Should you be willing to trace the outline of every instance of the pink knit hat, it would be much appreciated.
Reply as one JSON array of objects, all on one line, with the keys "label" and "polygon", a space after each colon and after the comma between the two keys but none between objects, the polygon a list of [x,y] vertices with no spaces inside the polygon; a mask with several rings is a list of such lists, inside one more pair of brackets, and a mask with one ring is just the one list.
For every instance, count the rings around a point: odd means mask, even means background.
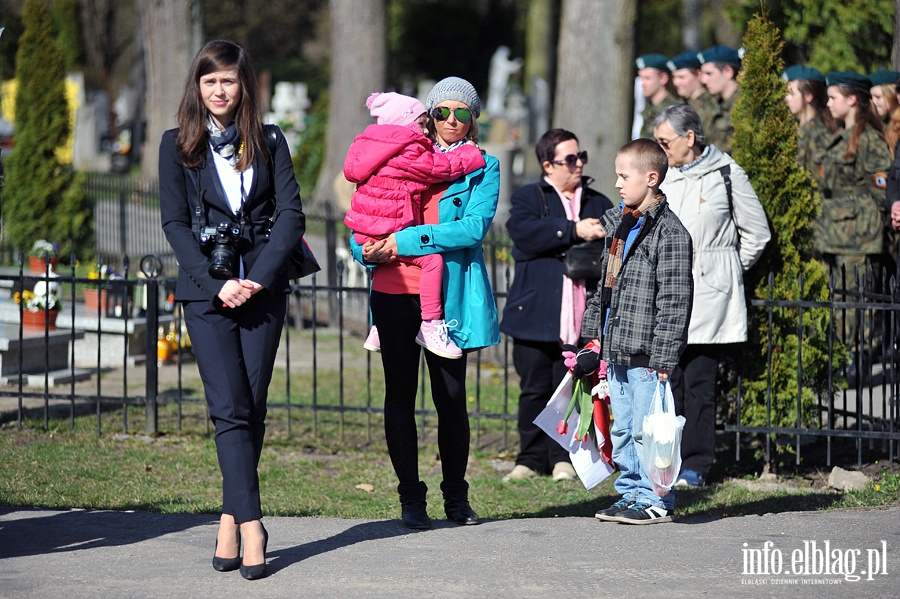
[{"label": "pink knit hat", "polygon": [[376,92],[371,94],[367,100],[366,105],[377,124],[407,125],[414,122],[418,117],[426,112],[425,106],[418,99],[393,92],[381,93]]}]

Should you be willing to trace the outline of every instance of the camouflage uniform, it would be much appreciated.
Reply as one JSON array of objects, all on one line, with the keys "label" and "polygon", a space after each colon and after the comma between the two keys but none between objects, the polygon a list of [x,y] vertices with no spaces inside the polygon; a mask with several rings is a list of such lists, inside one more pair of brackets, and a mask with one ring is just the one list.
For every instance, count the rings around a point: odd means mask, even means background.
[{"label": "camouflage uniform", "polygon": [[[834,135],[823,157],[823,186],[821,190],[822,212],[816,223],[815,244],[834,274],[836,288],[842,288],[850,292],[844,301],[859,301],[853,292],[858,290],[855,268],[859,268],[862,277],[871,269],[878,269],[885,250],[885,216],[882,199],[885,195],[886,175],[892,160],[888,145],[878,132],[867,126],[860,138],[856,157],[849,159],[843,158],[852,132],[844,129]],[[836,327],[845,344],[856,350],[857,327],[855,310],[847,310],[845,314],[837,314]],[[872,341],[867,321],[863,331],[864,339]],[[879,276],[865,285],[870,288],[878,282]],[[842,281],[842,266],[846,274]]]},{"label": "camouflage uniform", "polygon": [[731,155],[731,142],[734,131],[731,121],[731,114],[733,106],[740,93],[739,88],[731,97],[724,101],[717,100],[714,105],[714,109],[710,114],[708,123],[701,121],[708,143],[715,146],[727,154]]},{"label": "camouflage uniform", "polygon": [[683,99],[684,103],[694,108],[700,118],[701,124],[705,135],[707,135],[708,127],[712,119],[712,115],[718,110],[717,101],[714,97],[704,90],[701,95],[696,98],[688,99]]},{"label": "camouflage uniform", "polygon": [[822,162],[825,154],[834,136],[827,128],[822,120],[817,116],[798,128],[798,163],[811,173],[813,179],[817,184],[820,191],[824,187]]},{"label": "camouflage uniform", "polygon": [[659,104],[655,105],[648,101],[641,113],[643,121],[640,135],[642,138],[655,139],[654,132],[653,122],[658,115],[667,107],[679,103],[677,99],[667,92],[664,98]]}]

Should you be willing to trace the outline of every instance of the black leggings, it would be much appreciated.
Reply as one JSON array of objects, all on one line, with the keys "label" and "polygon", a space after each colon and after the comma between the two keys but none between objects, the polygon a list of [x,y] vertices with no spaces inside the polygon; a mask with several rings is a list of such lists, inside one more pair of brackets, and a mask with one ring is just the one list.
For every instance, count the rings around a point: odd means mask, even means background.
[{"label": "black leggings", "polygon": [[[422,321],[419,296],[410,294],[389,294],[373,291],[371,295],[371,308],[374,324],[378,328],[385,379],[385,400],[384,411],[385,433],[389,454],[401,488],[414,485],[419,482],[417,431],[415,416],[420,354],[423,349],[414,341]],[[444,481],[442,485],[445,495],[464,495],[467,486],[465,479],[469,449],[470,434],[465,391],[466,359],[447,359],[425,350],[425,357],[430,375],[433,402],[438,415],[438,443]]]}]

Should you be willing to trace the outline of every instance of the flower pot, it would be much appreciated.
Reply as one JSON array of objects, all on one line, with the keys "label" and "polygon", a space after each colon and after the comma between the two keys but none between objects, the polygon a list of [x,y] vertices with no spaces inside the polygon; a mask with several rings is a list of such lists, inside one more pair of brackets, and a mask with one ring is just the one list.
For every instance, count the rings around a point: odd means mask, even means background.
[{"label": "flower pot", "polygon": [[22,314],[22,324],[24,329],[32,329],[43,330],[47,329],[52,330],[57,330],[56,322],[60,310],[49,310],[47,311],[41,310],[34,312],[26,310]]},{"label": "flower pot", "polygon": [[84,300],[86,312],[89,316],[98,314],[99,313],[102,317],[106,315],[108,296],[108,291],[105,289],[84,289]]},{"label": "flower pot", "polygon": [[[29,264],[29,270],[31,274],[45,275],[47,269],[47,263],[44,258],[35,256],[28,256]],[[58,261],[58,257],[51,257],[50,263],[55,273]]]}]

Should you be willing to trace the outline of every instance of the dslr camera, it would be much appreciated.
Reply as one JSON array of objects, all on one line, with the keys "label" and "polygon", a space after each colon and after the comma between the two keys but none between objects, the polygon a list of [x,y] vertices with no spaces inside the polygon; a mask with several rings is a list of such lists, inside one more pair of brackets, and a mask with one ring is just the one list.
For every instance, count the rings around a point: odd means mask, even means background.
[{"label": "dslr camera", "polygon": [[223,222],[215,226],[208,226],[200,229],[199,239],[201,247],[204,251],[209,253],[210,261],[208,269],[209,275],[216,279],[228,279],[233,276],[236,259],[236,249],[242,235],[242,224],[233,222]]}]

